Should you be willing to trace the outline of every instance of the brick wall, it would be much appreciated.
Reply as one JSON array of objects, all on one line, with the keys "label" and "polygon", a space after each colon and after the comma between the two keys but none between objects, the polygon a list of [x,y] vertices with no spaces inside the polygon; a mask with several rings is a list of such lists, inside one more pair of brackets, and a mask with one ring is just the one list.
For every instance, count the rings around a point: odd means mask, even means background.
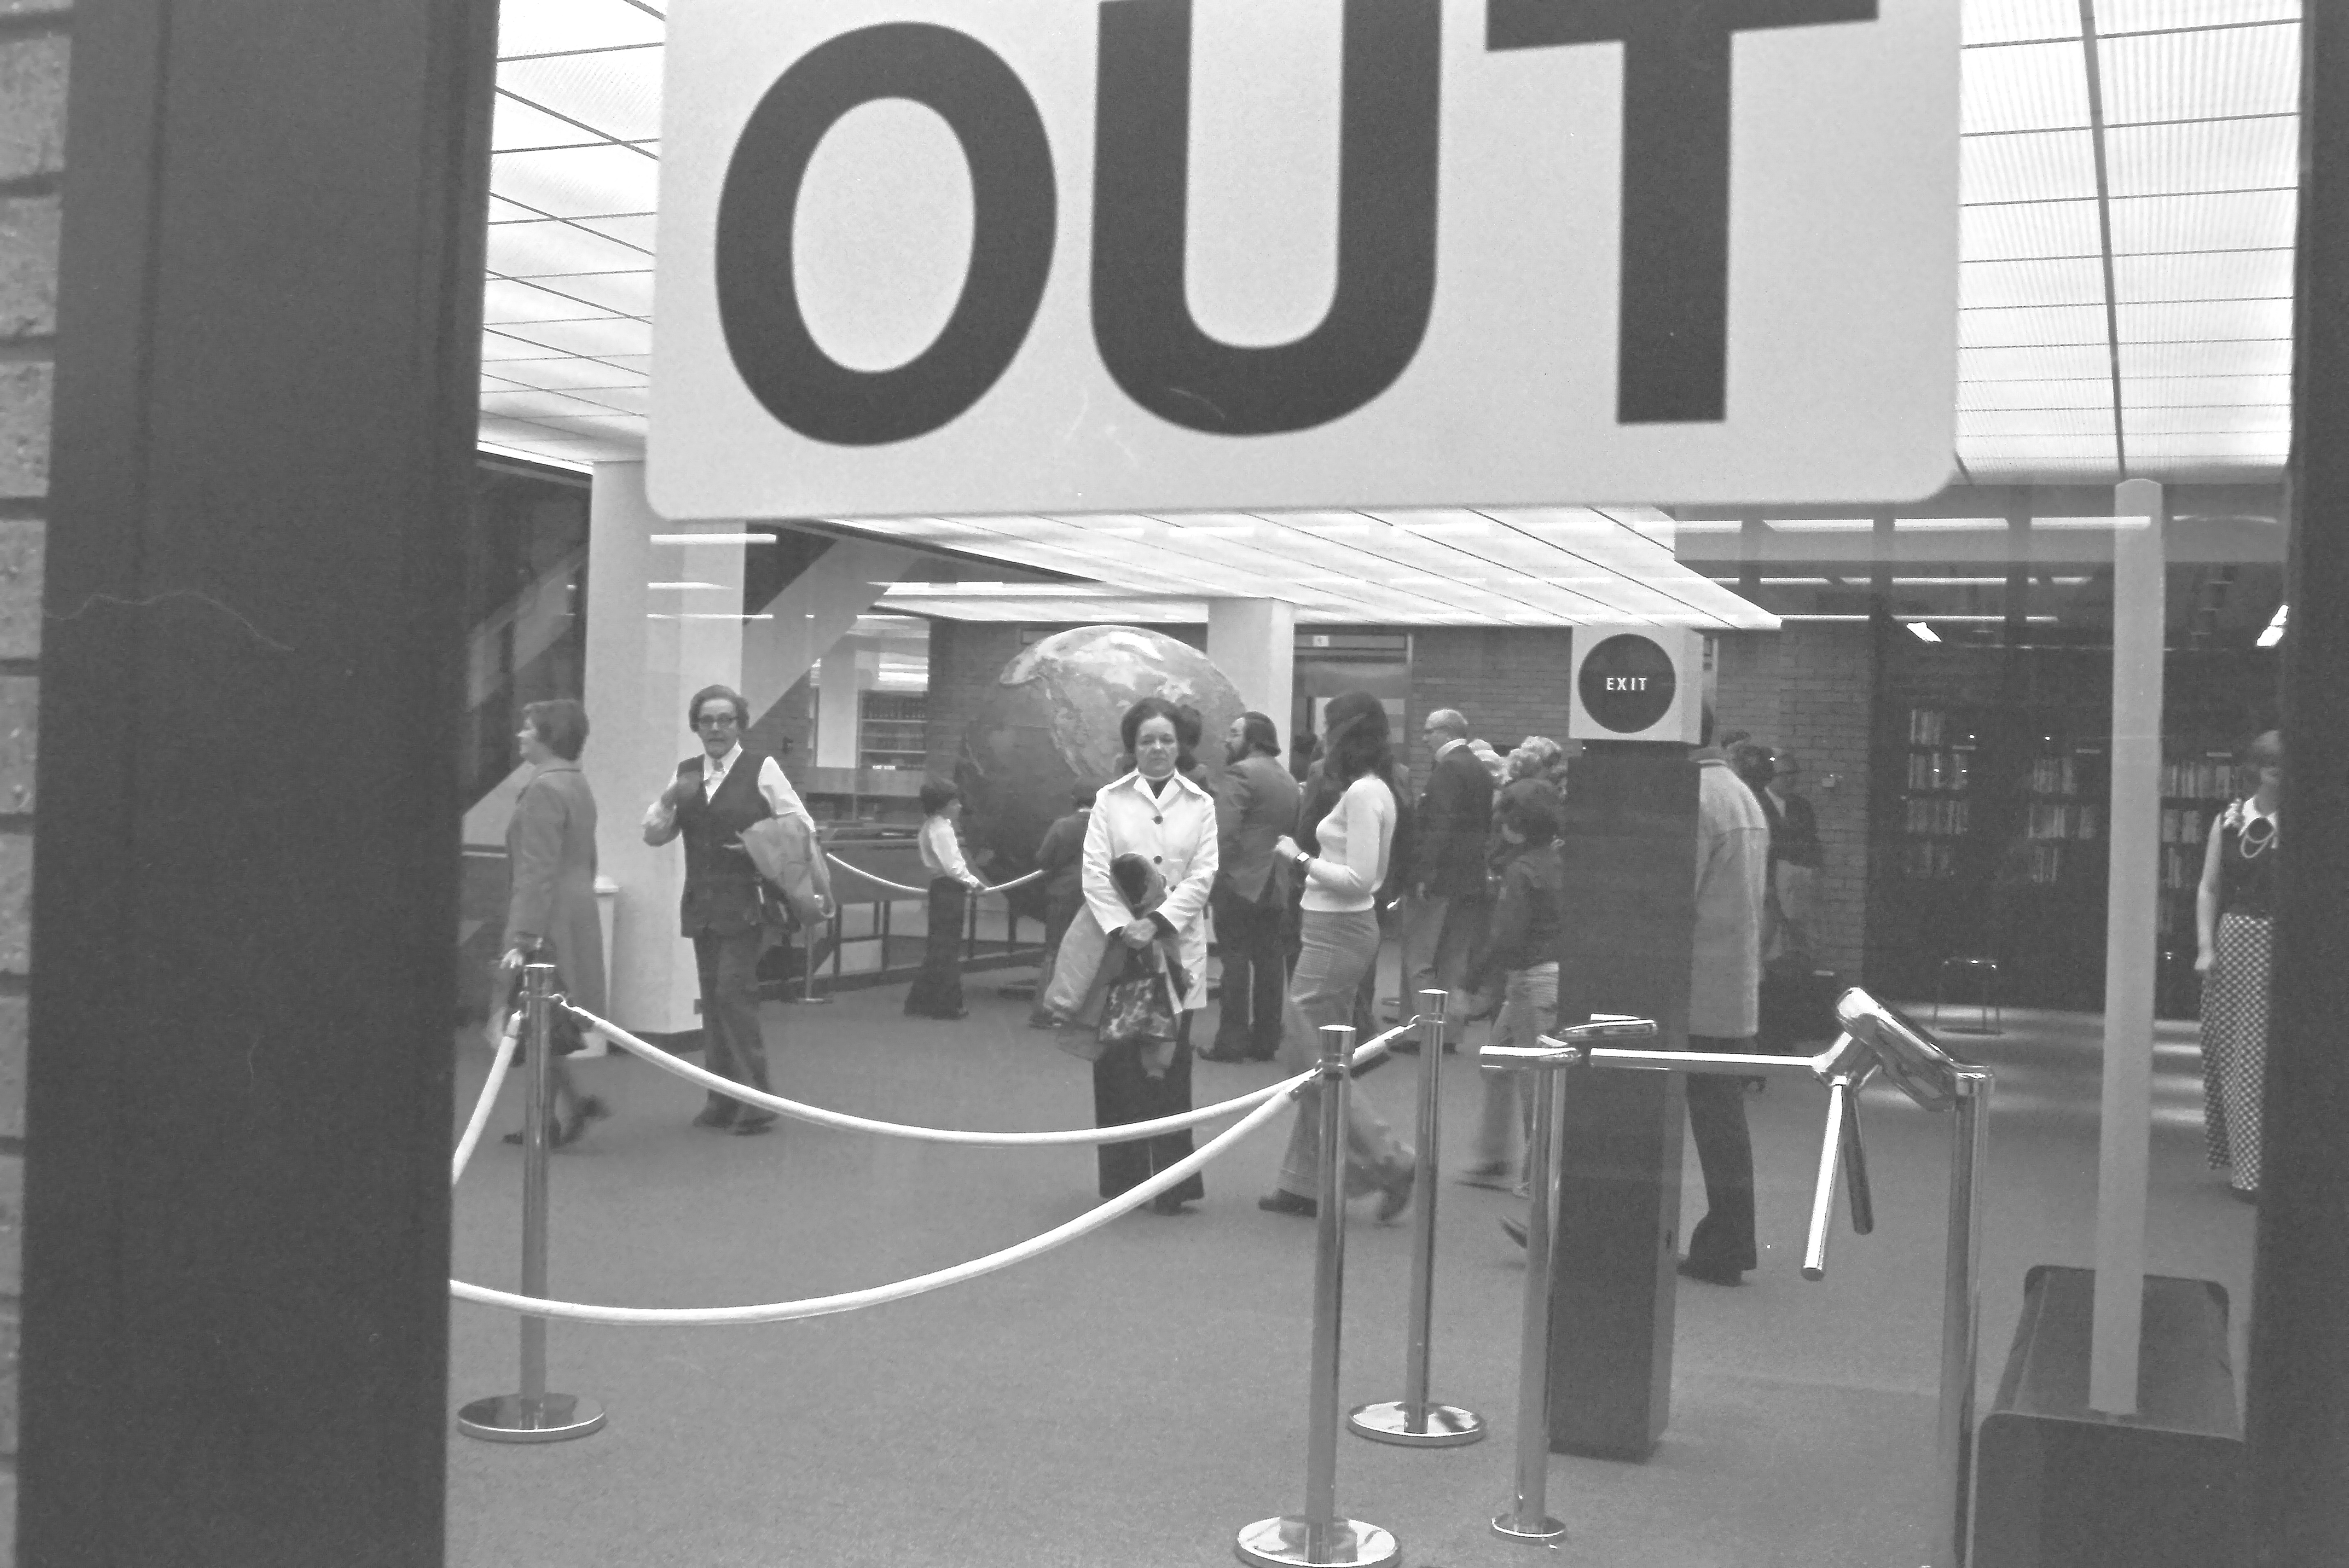
[{"label": "brick wall", "polygon": [[1016,624],[962,622],[939,619],[931,622],[928,658],[927,769],[933,776],[952,779],[965,727],[1003,669],[1021,649],[1023,627]]},{"label": "brick wall", "polygon": [[39,641],[67,53],[67,0],[0,0],[0,1566],[14,1563],[26,1057],[33,796]]},{"label": "brick wall", "polygon": [[1425,780],[1431,760],[1418,733],[1427,713],[1444,707],[1457,708],[1468,720],[1471,738],[1485,739],[1504,755],[1528,736],[1540,735],[1565,741],[1571,634],[1559,628],[1419,628],[1413,633],[1412,683],[1406,721],[1410,732],[1398,749],[1416,782]]},{"label": "brick wall", "polygon": [[1715,722],[1722,732],[1747,729],[1755,739],[1796,755],[1804,769],[1799,790],[1815,807],[1824,851],[1816,928],[1820,963],[1857,984],[1862,973],[1868,871],[1871,699],[1874,668],[1872,633],[1865,624],[1793,624],[1779,631],[1722,634],[1716,640]]}]

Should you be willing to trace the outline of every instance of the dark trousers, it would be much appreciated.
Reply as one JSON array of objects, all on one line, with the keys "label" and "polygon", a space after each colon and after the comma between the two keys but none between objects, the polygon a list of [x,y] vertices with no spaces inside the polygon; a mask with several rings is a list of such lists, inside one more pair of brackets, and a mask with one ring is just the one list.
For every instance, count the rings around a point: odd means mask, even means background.
[{"label": "dark trousers", "polygon": [[[1191,1109],[1192,1048],[1190,1043],[1192,1012],[1179,1014],[1177,1043],[1172,1062],[1162,1078],[1151,1078],[1142,1068],[1137,1053],[1130,1048],[1109,1048],[1092,1063],[1096,1125],[1104,1127],[1174,1115]],[[1145,1139],[1098,1146],[1099,1191],[1103,1199],[1117,1196],[1194,1152],[1193,1132],[1186,1129]],[[1203,1177],[1195,1172],[1165,1195],[1175,1201],[1197,1201],[1204,1197]]]},{"label": "dark trousers", "polygon": [[[1742,1078],[1692,1072],[1685,1076],[1688,1115],[1706,1187],[1707,1212],[1691,1233],[1686,1253],[1693,1265],[1712,1272],[1744,1271],[1757,1267],[1754,1168]],[[1690,1036],[1689,1049],[1707,1053],[1744,1053],[1754,1049],[1751,1039]]]},{"label": "dark trousers", "polygon": [[1226,887],[1218,887],[1212,906],[1222,964],[1218,1023],[1212,1048],[1216,1056],[1270,1058],[1280,1045],[1288,968],[1282,952],[1283,907],[1278,903],[1254,903]]},{"label": "dark trousers", "polygon": [[[765,1092],[770,1089],[765,1047],[758,1014],[757,966],[764,934],[756,928],[745,933],[721,935],[704,931],[694,934],[693,941],[701,996],[701,1030],[708,1071]],[[718,1117],[770,1119],[772,1114],[711,1090],[707,1109]]]},{"label": "dark trousers", "polygon": [[910,1016],[955,1018],[964,1012],[960,966],[967,889],[954,878],[938,877],[930,883],[927,909],[927,932],[920,971],[905,1001],[904,1011]]}]

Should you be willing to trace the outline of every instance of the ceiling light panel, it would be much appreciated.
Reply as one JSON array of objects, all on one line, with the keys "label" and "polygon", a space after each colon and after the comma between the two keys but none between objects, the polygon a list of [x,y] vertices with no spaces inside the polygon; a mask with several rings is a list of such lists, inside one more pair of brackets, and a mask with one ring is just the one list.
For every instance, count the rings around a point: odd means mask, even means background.
[{"label": "ceiling light panel", "polygon": [[2115,258],[2115,284],[2117,299],[2127,304],[2175,300],[2290,297],[2293,292],[2292,253],[2288,247],[2260,250],[2231,250],[2162,255],[2122,255]]},{"label": "ceiling light panel", "polygon": [[543,346],[494,331],[485,331],[482,335],[481,357],[484,365],[509,360],[526,360],[546,357],[549,351]]},{"label": "ceiling light panel", "polygon": [[519,390],[511,392],[483,394],[480,402],[484,412],[536,419],[558,416],[604,417],[617,411],[607,406],[567,394],[538,390]]},{"label": "ceiling light panel", "polygon": [[2131,438],[2131,461],[2165,458],[2177,461],[2199,461],[2214,465],[2281,464],[2288,455],[2289,433],[2280,432],[2212,432]]},{"label": "ceiling light panel", "polygon": [[2120,197],[2292,187],[2297,180],[2299,119],[2292,115],[2249,119],[2213,120],[2109,129],[2106,139],[2110,194]]},{"label": "ceiling light panel", "polygon": [[655,249],[657,222],[655,214],[646,212],[630,214],[603,214],[579,219],[580,226],[594,232],[637,248],[648,254]]},{"label": "ceiling light panel", "polygon": [[2212,343],[2230,340],[2287,338],[2292,335],[2292,300],[2283,298],[2265,300],[2222,300],[2120,305],[2117,315],[2121,342],[2166,342]]},{"label": "ceiling light panel", "polygon": [[2077,44],[2057,42],[1964,50],[1961,62],[1961,129],[1966,134],[2074,129],[2089,124],[2085,70]]},{"label": "ceiling light panel", "polygon": [[2096,190],[2093,134],[2085,129],[2044,132],[1973,136],[1961,139],[1962,200],[1969,204],[2066,199],[2094,198]]},{"label": "ceiling light panel", "polygon": [[2095,15],[2100,34],[2220,26],[2254,22],[2297,20],[2301,14],[2301,0],[2095,0]]},{"label": "ceiling light panel", "polygon": [[492,160],[492,186],[500,194],[557,218],[647,211],[656,205],[659,166],[655,159],[630,148],[605,143],[595,146],[496,154]]},{"label": "ceiling light panel", "polygon": [[2107,340],[2106,315],[2101,304],[2096,305],[2017,309],[1971,309],[1961,312],[1960,325],[1961,348],[2058,346],[2085,344],[2104,345]]},{"label": "ceiling light panel", "polygon": [[611,409],[640,415],[649,415],[649,391],[646,387],[614,386],[605,387],[583,390],[582,396]]},{"label": "ceiling light panel", "polygon": [[630,318],[612,317],[595,321],[509,325],[506,335],[540,346],[540,354],[549,349],[561,353],[596,356],[607,354],[646,354],[650,352],[651,329],[648,324]]},{"label": "ceiling light panel", "polygon": [[2105,345],[2099,344],[2034,347],[1992,347],[1962,349],[1958,359],[1961,381],[2015,379],[2025,380],[2086,379],[2109,373],[2109,356]]},{"label": "ceiling light panel", "polygon": [[503,380],[551,391],[629,387],[643,389],[647,380],[641,373],[619,369],[601,360],[574,356],[500,359],[493,373]]},{"label": "ceiling light panel", "polygon": [[650,252],[559,222],[541,220],[524,222],[506,222],[491,225],[487,238],[488,270],[512,278],[607,273],[643,268],[650,263]]},{"label": "ceiling light panel", "polygon": [[1969,46],[2072,37],[2079,36],[2080,21],[2076,0],[1969,0],[1961,10],[1964,44]]},{"label": "ceiling light panel", "polygon": [[491,277],[484,285],[484,325],[585,319],[609,316],[614,312],[523,283]]},{"label": "ceiling light panel", "polygon": [[1957,427],[1961,439],[2005,436],[2095,436],[2110,431],[2113,422],[2108,393],[2106,406],[2068,408],[1961,411]]},{"label": "ceiling light panel", "polygon": [[1961,382],[1959,392],[1960,411],[2100,408],[2109,410],[2113,397],[2110,377],[2039,381],[2019,380]]},{"label": "ceiling light panel", "polygon": [[2184,376],[2159,377],[2137,377],[2127,383],[2130,407],[2169,404],[2208,406],[2240,405],[2290,405],[2292,378],[2287,375],[2266,376]]},{"label": "ceiling light panel", "polygon": [[652,311],[655,273],[648,270],[605,273],[568,274],[545,280],[543,286],[548,292],[598,306],[613,314],[648,316]]},{"label": "ceiling light panel", "polygon": [[520,150],[572,146],[597,142],[604,139],[501,92],[493,102],[492,150],[498,152]]},{"label": "ceiling light panel", "polygon": [[2133,450],[2142,437],[2210,434],[2289,434],[2291,415],[2290,405],[2251,405],[2200,406],[2184,405],[2130,407],[2125,412],[2125,428]]},{"label": "ceiling light panel", "polygon": [[2115,255],[2127,253],[2276,248],[2292,246],[2296,221],[2295,191],[2269,191],[2120,199],[2111,202]]},{"label": "ceiling light panel", "polygon": [[499,9],[498,54],[502,60],[515,56],[663,43],[666,28],[660,17],[624,0],[502,0]]},{"label": "ceiling light panel", "polygon": [[2084,257],[1964,263],[1961,271],[1961,304],[1962,308],[2010,308],[2101,304],[2104,294],[2101,266],[2096,258]]},{"label": "ceiling light panel", "polygon": [[2118,349],[2124,379],[2133,384],[2136,377],[2284,377],[2291,373],[2292,346],[2288,340],[2275,340],[2210,343],[2123,343]]},{"label": "ceiling light panel", "polygon": [[2295,112],[2299,88],[2299,27],[2293,24],[2113,36],[2100,41],[2100,60],[2106,124],[2116,127],[2136,122]]},{"label": "ceiling light panel", "polygon": [[1970,466],[1978,461],[2029,462],[2071,460],[2076,463],[2098,462],[2109,466],[2116,462],[2115,444],[2108,428],[2101,435],[1982,438],[1968,442],[1962,449]]},{"label": "ceiling light panel", "polygon": [[585,124],[617,140],[654,139],[660,134],[661,72],[665,49],[656,46],[504,62],[498,70],[499,87],[523,99]]},{"label": "ceiling light panel", "polygon": [[2093,202],[2059,202],[1964,207],[1960,212],[1961,254],[1964,261],[1995,261],[2043,257],[2101,255],[2101,236]]}]

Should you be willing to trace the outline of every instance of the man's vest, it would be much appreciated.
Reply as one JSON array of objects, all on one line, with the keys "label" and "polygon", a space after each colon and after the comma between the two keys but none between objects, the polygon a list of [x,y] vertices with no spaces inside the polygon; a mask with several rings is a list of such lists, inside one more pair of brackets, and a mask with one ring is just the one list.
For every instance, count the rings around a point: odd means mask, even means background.
[{"label": "man's vest", "polygon": [[714,793],[706,798],[700,785],[705,758],[692,758],[679,764],[677,775],[695,785],[677,809],[676,818],[686,852],[686,876],[681,903],[681,931],[688,937],[703,932],[720,936],[743,934],[758,928],[761,921],[760,883],[756,867],[738,840],[743,829],[774,813],[757,785],[765,758],[744,748]]}]

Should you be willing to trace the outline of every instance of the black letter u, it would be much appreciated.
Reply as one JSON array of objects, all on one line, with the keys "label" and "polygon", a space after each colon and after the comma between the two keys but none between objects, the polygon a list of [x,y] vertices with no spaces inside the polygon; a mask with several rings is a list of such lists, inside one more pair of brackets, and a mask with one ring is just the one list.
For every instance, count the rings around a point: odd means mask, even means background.
[{"label": "black letter u", "polygon": [[1185,283],[1192,0],[1108,0],[1101,6],[1094,193],[1092,315],[1095,340],[1108,371],[1129,396],[1164,419],[1204,432],[1249,436],[1307,429],[1349,414],[1381,395],[1410,365],[1431,312],[1435,269],[1441,0],[1344,0],[1336,292],[1325,317],[1312,331],[1288,344],[1235,346],[1203,334],[1190,312]]}]

